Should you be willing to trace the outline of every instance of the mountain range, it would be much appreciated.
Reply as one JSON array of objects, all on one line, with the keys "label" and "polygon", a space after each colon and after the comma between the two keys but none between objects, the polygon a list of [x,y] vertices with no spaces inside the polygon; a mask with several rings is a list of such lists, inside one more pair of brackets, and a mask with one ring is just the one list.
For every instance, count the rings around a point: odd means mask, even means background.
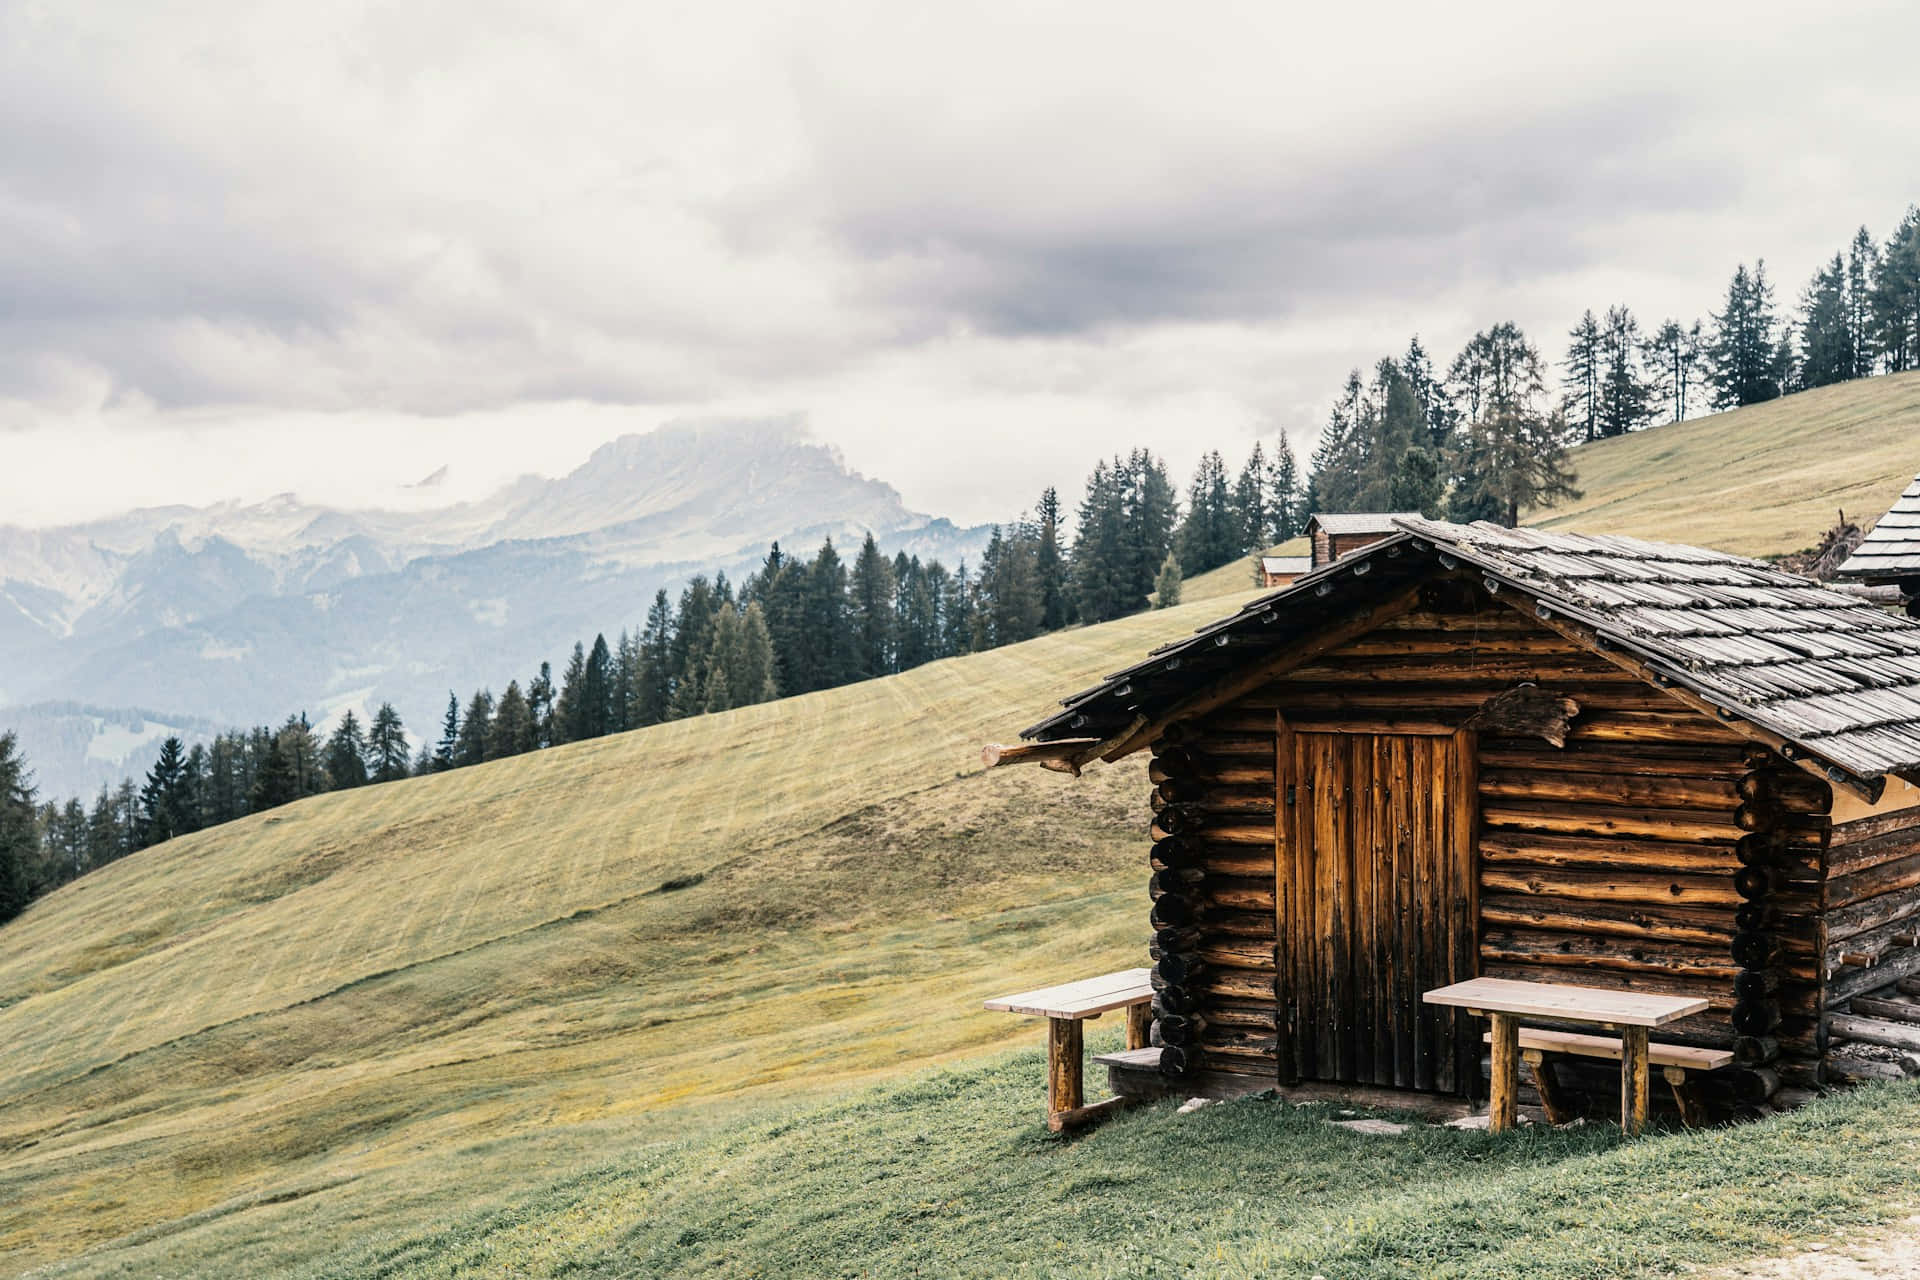
[{"label": "mountain range", "polygon": [[885,550],[954,562],[978,557],[989,531],[910,511],[893,487],[851,471],[835,449],[808,441],[792,422],[673,425],[613,440],[566,476],[521,478],[482,500],[416,510],[342,510],[280,495],[261,502],[147,508],[58,529],[0,526],[0,729],[16,728],[44,795],[73,795],[147,767],[165,730],[201,737],[215,726],[277,721],[301,709],[320,722],[394,701],[416,743],[434,733],[447,694],[528,678],[544,659],[560,665],[574,640],[637,625],[657,588],[675,590],[697,572],[744,577],[774,542],[807,556],[828,536],[843,548],[871,532]]}]

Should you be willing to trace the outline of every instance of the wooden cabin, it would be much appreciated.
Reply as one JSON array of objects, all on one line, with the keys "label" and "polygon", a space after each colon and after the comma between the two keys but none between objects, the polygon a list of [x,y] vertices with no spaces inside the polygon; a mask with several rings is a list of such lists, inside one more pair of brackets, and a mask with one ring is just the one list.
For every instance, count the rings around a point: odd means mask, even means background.
[{"label": "wooden cabin", "polygon": [[[1483,1023],[1422,1001],[1422,992],[1481,975],[1706,997],[1708,1010],[1662,1029],[1660,1040],[1732,1051],[1733,1063],[1704,1077],[1703,1095],[1716,1117],[1800,1099],[1825,1081],[1904,1073],[1900,1044],[1920,1049],[1920,835],[1920,624],[1754,561],[1682,545],[1397,517],[1393,532],[1076,694],[996,757],[1070,771],[1150,751],[1151,867],[1141,929],[1153,963],[1152,1045],[1113,1069],[1119,1090],[1223,1096],[1312,1082],[1484,1097]],[[1567,1061],[1560,1085],[1605,1112],[1620,1086],[1611,1063]]]},{"label": "wooden cabin", "polygon": [[1311,544],[1311,566],[1317,568],[1330,563],[1345,555],[1396,534],[1399,530],[1395,522],[1402,519],[1420,519],[1419,512],[1399,513],[1316,513],[1310,516],[1305,533]]},{"label": "wooden cabin", "polygon": [[1920,618],[1920,476],[1917,476],[1894,505],[1874,526],[1851,556],[1839,568],[1838,575],[1873,586],[1894,586],[1899,589],[1904,607],[1910,617]]},{"label": "wooden cabin", "polygon": [[1314,565],[1310,556],[1284,556],[1262,555],[1259,559],[1261,585],[1268,588],[1285,587],[1311,570]]}]

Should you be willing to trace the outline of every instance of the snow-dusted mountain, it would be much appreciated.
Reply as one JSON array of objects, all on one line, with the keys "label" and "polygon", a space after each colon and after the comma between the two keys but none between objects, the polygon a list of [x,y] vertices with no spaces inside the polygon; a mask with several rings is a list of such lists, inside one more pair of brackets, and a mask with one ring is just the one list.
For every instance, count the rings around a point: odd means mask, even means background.
[{"label": "snow-dusted mountain", "polygon": [[[255,504],[149,508],[62,529],[0,528],[0,729],[16,727],[47,795],[97,787],[105,757],[144,769],[146,745],[111,735],[116,724],[255,724],[303,709],[318,720],[392,699],[417,740],[430,728],[450,688],[461,693],[529,676],[543,658],[559,661],[575,639],[638,624],[656,588],[674,589],[695,572],[746,574],[774,540],[809,556],[827,535],[841,546],[872,532],[886,550],[954,561],[977,558],[987,533],[912,512],[890,486],[851,472],[833,449],[807,442],[790,424],[669,426],[607,443],[577,470],[556,479],[524,477],[482,501],[413,510],[350,511],[314,506],[287,494]],[[129,751],[103,752],[103,736]]]}]

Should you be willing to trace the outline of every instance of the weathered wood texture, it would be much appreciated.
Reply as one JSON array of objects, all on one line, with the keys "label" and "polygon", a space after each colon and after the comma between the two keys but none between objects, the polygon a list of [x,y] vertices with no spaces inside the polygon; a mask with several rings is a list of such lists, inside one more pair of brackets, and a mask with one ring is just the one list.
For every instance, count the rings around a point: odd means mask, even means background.
[{"label": "weathered wood texture", "polygon": [[[1780,1060],[1817,1061],[1824,1048],[1822,973],[1832,956],[1822,912],[1852,909],[1839,925],[1891,947],[1892,903],[1859,905],[1909,890],[1920,903],[1920,833],[1881,824],[1848,840],[1834,829],[1835,883],[1827,886],[1828,825],[1820,782],[1528,616],[1462,582],[1428,583],[1415,603],[1172,729],[1155,747],[1156,1038],[1164,1071],[1379,1084],[1479,1093],[1477,1027],[1420,1027],[1419,991],[1477,974],[1707,997],[1711,1008],[1662,1030],[1663,1040],[1733,1052],[1744,1069]],[[1472,751],[1451,736],[1494,699],[1521,684],[1577,705],[1560,748],[1537,737],[1480,735]],[[1446,781],[1471,776],[1473,802],[1448,806]],[[1456,882],[1448,871],[1463,848],[1476,859]],[[1315,780],[1338,777],[1340,797],[1314,790]],[[1162,876],[1174,864],[1198,875]]]},{"label": "weathered wood texture", "polygon": [[1827,859],[1828,875],[1822,887],[1820,957],[1827,1009],[1920,973],[1920,809],[1909,809],[1832,826]]}]

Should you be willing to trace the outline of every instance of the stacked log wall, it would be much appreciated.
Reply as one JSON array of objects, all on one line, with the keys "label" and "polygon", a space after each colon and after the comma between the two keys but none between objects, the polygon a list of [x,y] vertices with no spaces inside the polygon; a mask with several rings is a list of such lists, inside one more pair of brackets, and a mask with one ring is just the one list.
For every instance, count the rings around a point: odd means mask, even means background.
[{"label": "stacked log wall", "polygon": [[1229,707],[1203,719],[1174,727],[1155,747],[1149,774],[1153,787],[1153,877],[1154,1043],[1162,1047],[1162,1073],[1197,1081],[1213,1076],[1278,1078],[1278,1040],[1275,992],[1275,926],[1276,718]]},{"label": "stacked log wall", "polygon": [[[1188,1021],[1157,1031],[1192,1070],[1285,1076],[1274,989],[1275,737],[1280,721],[1300,731],[1445,732],[1462,726],[1489,698],[1528,681],[1581,704],[1562,749],[1537,739],[1479,738],[1479,970],[1483,975],[1706,995],[1708,1012],[1661,1030],[1663,1039],[1736,1051],[1747,1074],[1734,1090],[1743,1097],[1771,1086],[1773,1065],[1785,1051],[1805,1063],[1820,1047],[1820,831],[1756,831],[1747,791],[1779,784],[1797,771],[1584,647],[1464,583],[1431,583],[1418,608],[1168,736],[1155,759],[1157,862],[1194,874],[1157,881],[1156,892],[1180,891],[1186,933],[1159,932],[1155,948],[1178,959],[1155,982],[1175,994],[1161,1008]],[[1907,882],[1920,887],[1920,855]]]},{"label": "stacked log wall", "polygon": [[1920,973],[1920,809],[1911,808],[1835,824],[1831,827],[1819,912],[1819,950],[1825,982],[1824,1009],[1843,1009],[1848,1001]]}]

